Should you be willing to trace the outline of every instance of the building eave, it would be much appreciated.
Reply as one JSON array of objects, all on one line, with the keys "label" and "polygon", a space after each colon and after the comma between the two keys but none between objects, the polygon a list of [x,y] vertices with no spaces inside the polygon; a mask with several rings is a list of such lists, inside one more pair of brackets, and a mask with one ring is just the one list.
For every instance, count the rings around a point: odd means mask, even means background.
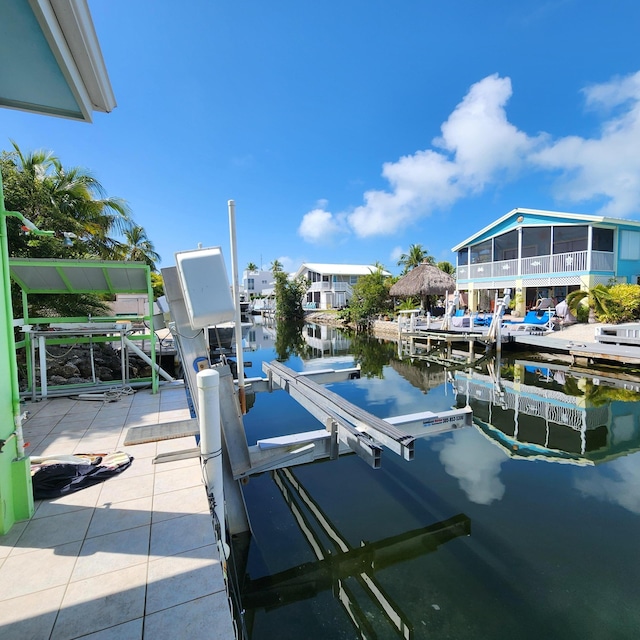
[{"label": "building eave", "polygon": [[[4,7],[0,7],[0,22],[4,22],[4,29],[0,28],[0,35],[4,30],[3,69],[5,81],[0,88],[0,105],[10,108],[90,122],[94,111],[111,112],[117,105],[86,0],[30,0],[26,3],[10,1]],[[19,19],[10,22],[11,17]]]}]

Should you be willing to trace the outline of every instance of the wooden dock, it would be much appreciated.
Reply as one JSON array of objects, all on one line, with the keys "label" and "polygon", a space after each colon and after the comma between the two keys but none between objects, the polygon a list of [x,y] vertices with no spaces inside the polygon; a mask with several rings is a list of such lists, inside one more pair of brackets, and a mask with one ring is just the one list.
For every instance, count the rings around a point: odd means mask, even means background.
[{"label": "wooden dock", "polygon": [[546,335],[524,335],[512,337],[511,343],[524,346],[528,345],[538,350],[564,353],[571,356],[574,363],[580,360],[588,362],[607,362],[613,365],[640,365],[640,347],[618,344],[594,342],[583,342],[576,340],[567,340]]}]

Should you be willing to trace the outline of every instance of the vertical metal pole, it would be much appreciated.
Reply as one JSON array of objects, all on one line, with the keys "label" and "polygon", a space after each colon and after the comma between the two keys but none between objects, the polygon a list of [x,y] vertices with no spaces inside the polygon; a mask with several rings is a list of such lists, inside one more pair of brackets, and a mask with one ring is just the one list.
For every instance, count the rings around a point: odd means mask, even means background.
[{"label": "vertical metal pole", "polygon": [[239,296],[237,257],[236,235],[235,222],[235,202],[229,199],[228,204],[230,234],[232,277],[232,283],[233,297],[235,308],[235,337],[237,368],[239,397],[242,413],[246,414],[246,406],[244,382],[244,371],[241,324],[241,312]]},{"label": "vertical metal pole", "polygon": [[41,396],[44,400],[48,395],[47,369],[46,356],[46,340],[45,336],[41,335],[38,337],[39,349],[40,371]]},{"label": "vertical metal pole", "polygon": [[[15,355],[15,341],[13,323],[13,309],[11,295],[11,282],[9,270],[9,260],[8,237],[6,218],[8,213],[5,209],[3,186],[1,172],[0,175],[0,275],[3,292],[3,308],[1,312],[5,316],[1,321],[3,334],[0,338],[3,343],[2,350],[6,349],[8,356],[8,366],[11,408],[13,422],[14,422],[18,445],[17,456],[21,459],[24,455],[21,421],[20,417],[20,404],[17,361]],[[3,422],[8,423],[9,415],[2,414],[1,418]],[[9,432],[5,433],[6,426],[2,426],[2,437],[9,436]],[[2,520],[0,516],[0,531],[2,528]]]},{"label": "vertical metal pole", "polygon": [[220,529],[219,550],[224,559],[229,557],[229,547],[226,542],[226,528],[224,495],[222,449],[219,392],[219,372],[213,369],[205,369],[196,374],[198,393],[200,440],[201,454],[208,494],[213,498],[214,510]]}]

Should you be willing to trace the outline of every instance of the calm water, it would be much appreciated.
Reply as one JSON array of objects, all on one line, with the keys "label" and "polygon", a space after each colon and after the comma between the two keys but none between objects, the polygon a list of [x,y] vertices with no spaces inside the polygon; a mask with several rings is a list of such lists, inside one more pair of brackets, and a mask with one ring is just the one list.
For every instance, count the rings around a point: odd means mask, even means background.
[{"label": "calm water", "polygon": [[[488,362],[481,370],[447,371],[437,364],[399,360],[397,345],[348,339],[327,328],[307,327],[307,357],[290,356],[287,365],[296,370],[353,366],[354,351],[368,377],[330,385],[333,391],[380,417],[472,405],[475,425],[417,441],[415,459],[409,463],[385,449],[380,470],[373,470],[355,455],[251,478],[244,490],[254,535],[248,543],[235,546],[248,639],[452,638],[507,639],[640,638],[640,413],[640,380],[617,380],[593,371],[582,372],[525,358]],[[258,438],[319,428],[319,424],[285,392],[258,394],[245,422],[250,445]],[[253,344],[260,347],[246,356],[252,363],[246,375],[260,375],[260,362],[275,358],[274,336],[259,326]]]}]

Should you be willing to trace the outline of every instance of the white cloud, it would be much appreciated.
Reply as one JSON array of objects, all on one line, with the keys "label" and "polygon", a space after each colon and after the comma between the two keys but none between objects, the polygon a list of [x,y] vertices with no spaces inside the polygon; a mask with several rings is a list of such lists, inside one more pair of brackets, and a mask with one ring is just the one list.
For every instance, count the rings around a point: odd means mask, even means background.
[{"label": "white cloud", "polygon": [[599,137],[585,138],[570,135],[556,140],[546,133],[530,136],[507,120],[506,106],[512,94],[511,80],[494,74],[475,83],[441,127],[441,136],[432,141],[431,147],[383,165],[382,174],[389,186],[386,190],[368,190],[363,194],[364,203],[351,210],[334,214],[326,209],[326,204],[306,214],[300,226],[300,236],[311,242],[327,241],[340,232],[343,236],[350,231],[361,237],[390,234],[422,217],[507,180],[514,180],[526,170],[548,170],[559,176],[554,185],[555,196],[559,201],[575,203],[604,201],[599,213],[624,217],[640,209],[640,106],[640,72],[584,89],[585,103],[588,109],[597,109],[603,119]]},{"label": "white cloud", "polygon": [[587,139],[576,136],[568,136],[550,144],[532,156],[532,161],[544,168],[558,170],[562,174],[555,187],[555,194],[557,198],[573,203],[581,203],[596,199],[603,199],[605,203],[598,212],[605,215],[624,217],[636,212],[640,205],[640,154],[636,151],[640,146],[640,72],[585,89],[586,103],[588,107],[597,109],[610,118],[603,121],[599,137]]},{"label": "white cloud", "polygon": [[321,208],[317,208],[304,215],[298,230],[299,235],[308,242],[318,244],[324,244],[329,243],[337,238],[341,231],[341,226],[335,216],[329,212]]}]

